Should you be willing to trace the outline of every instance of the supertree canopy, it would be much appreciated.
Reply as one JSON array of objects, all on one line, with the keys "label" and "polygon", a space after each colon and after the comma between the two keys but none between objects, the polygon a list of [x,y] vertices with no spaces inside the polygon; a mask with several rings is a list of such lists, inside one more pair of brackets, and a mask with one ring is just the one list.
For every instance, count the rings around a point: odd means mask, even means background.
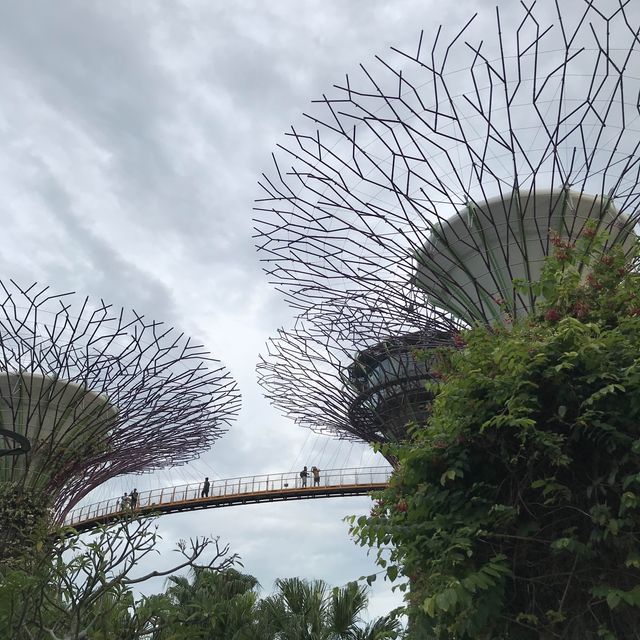
[{"label": "supertree canopy", "polygon": [[[274,156],[274,170],[262,177],[256,224],[258,243],[267,273],[292,304],[322,330],[350,335],[354,365],[380,352],[370,341],[374,319],[383,316],[389,340],[417,332],[421,335],[432,333],[433,317],[440,314],[455,325],[510,321],[536,309],[536,296],[528,283],[538,278],[543,260],[554,243],[571,243],[587,227],[607,233],[608,241],[630,250],[639,216],[640,117],[640,8],[637,3],[579,1],[512,5],[505,12],[472,17],[462,28],[449,33],[439,28],[430,40],[423,32],[411,52],[393,49],[386,59],[378,57],[373,68],[362,67],[357,77],[348,76],[306,114],[307,126],[293,128]],[[267,387],[275,401],[284,396],[293,376],[280,376],[281,392],[272,374]],[[289,354],[289,367],[295,371],[302,356]],[[278,370],[284,371],[284,352],[278,352]]]},{"label": "supertree canopy", "polygon": [[134,312],[116,311],[102,302],[93,305],[88,299],[74,299],[73,294],[53,295],[47,289],[0,282],[0,449],[6,454],[0,457],[0,480],[51,496],[56,517],[61,518],[78,500],[107,479],[123,474],[182,464],[207,448],[221,435],[239,407],[239,394],[235,384],[223,367],[198,345],[161,323],[149,322]]},{"label": "supertree canopy", "polygon": [[446,326],[434,327],[428,332],[415,332],[392,336],[385,340],[373,341],[369,348],[359,348],[346,339],[337,339],[300,319],[293,331],[279,331],[278,336],[268,341],[268,353],[258,363],[259,382],[270,400],[296,422],[315,431],[336,436],[343,439],[382,443],[400,440],[405,437],[408,423],[424,421],[431,396],[424,383],[435,378],[432,359],[425,355],[437,347],[450,344],[451,335]]}]

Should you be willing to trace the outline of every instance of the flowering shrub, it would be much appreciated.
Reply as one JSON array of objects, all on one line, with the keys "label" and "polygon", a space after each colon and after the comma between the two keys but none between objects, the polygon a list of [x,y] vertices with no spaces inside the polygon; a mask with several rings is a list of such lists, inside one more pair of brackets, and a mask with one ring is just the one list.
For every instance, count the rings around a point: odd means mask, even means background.
[{"label": "flowering shrub", "polygon": [[626,260],[620,248],[604,250],[604,238],[589,228],[574,246],[554,238],[555,254],[547,259],[540,279],[532,288],[540,301],[538,314],[513,324],[477,327],[459,336],[465,348],[441,351],[439,359],[440,381],[432,386],[435,394],[430,422],[414,427],[410,441],[392,448],[399,465],[370,516],[351,520],[353,533],[360,544],[378,547],[378,561],[391,579],[405,577],[398,587],[405,591],[411,638],[463,639],[640,638],[640,276],[632,269],[636,254]]}]

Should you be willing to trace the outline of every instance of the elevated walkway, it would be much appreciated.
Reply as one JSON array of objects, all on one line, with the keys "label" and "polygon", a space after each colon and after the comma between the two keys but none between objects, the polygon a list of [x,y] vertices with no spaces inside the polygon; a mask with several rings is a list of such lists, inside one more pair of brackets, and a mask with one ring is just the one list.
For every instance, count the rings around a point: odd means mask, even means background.
[{"label": "elevated walkway", "polygon": [[[386,487],[391,473],[391,467],[365,467],[321,471],[319,482],[315,483],[310,471],[305,485],[298,472],[260,475],[210,481],[209,496],[203,496],[203,482],[163,488],[140,492],[135,512],[143,514],[153,513],[162,514],[264,502],[363,495]],[[122,503],[122,497],[115,497],[107,500],[79,507],[67,513],[64,523],[84,531],[131,513],[132,507]]]}]

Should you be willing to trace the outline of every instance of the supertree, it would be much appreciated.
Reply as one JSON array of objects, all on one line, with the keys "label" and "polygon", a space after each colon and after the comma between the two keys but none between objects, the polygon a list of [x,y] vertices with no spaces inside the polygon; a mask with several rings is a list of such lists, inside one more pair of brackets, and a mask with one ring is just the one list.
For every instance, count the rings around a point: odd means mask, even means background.
[{"label": "supertree", "polygon": [[57,295],[35,285],[24,288],[13,282],[0,282],[0,451],[0,482],[16,484],[18,488],[49,496],[57,521],[89,491],[113,476],[183,464],[210,446],[223,432],[240,407],[237,386],[219,362],[181,333],[136,313],[113,309],[110,305],[69,294]]},{"label": "supertree", "polygon": [[371,443],[386,443],[402,440],[406,435],[408,424],[424,422],[432,395],[424,383],[437,380],[437,366],[434,362],[433,350],[441,346],[451,346],[452,328],[450,323],[434,320],[427,331],[383,332],[377,337],[370,335],[368,340],[359,339],[355,342],[301,317],[292,331],[281,330],[267,344],[267,354],[261,357],[257,367],[259,383],[272,403],[298,424],[314,431],[347,440],[359,440]]},{"label": "supertree", "polygon": [[[430,334],[435,314],[461,325],[510,321],[536,309],[537,298],[529,283],[539,278],[542,261],[553,245],[569,247],[585,228],[606,233],[610,244],[619,243],[626,252],[632,248],[639,215],[640,80],[634,70],[640,68],[639,8],[630,2],[583,2],[522,4],[510,8],[506,18],[496,9],[494,27],[475,16],[449,37],[441,27],[429,44],[423,33],[410,53],[394,48],[388,58],[376,57],[375,69],[362,67],[358,78],[348,76],[306,114],[307,128],[293,128],[274,156],[274,170],[263,176],[256,217],[257,242],[268,275],[294,306],[322,331],[351,336],[354,362],[372,349],[372,328],[382,316],[390,339],[404,335],[392,327],[404,327],[407,333]],[[309,360],[305,352],[279,350],[266,386],[276,404],[301,383],[284,374],[287,357],[291,372]],[[345,407],[352,402],[345,390]]]}]

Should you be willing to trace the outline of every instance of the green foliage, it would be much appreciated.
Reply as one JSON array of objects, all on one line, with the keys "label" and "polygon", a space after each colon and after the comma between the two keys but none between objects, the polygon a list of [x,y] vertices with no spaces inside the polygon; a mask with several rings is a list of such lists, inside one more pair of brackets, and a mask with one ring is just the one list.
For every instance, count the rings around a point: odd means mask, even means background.
[{"label": "green foliage", "polygon": [[15,483],[0,482],[0,566],[19,562],[21,558],[28,557],[36,548],[45,544],[49,522],[49,505],[47,496],[37,492],[29,490]]},{"label": "green foliage", "polygon": [[401,629],[398,620],[392,615],[379,618],[363,626],[361,618],[368,604],[367,587],[353,582],[343,587],[330,590],[322,580],[309,581],[298,578],[290,578],[276,581],[274,594],[264,599],[260,604],[261,628],[267,630],[266,638],[270,640],[393,640],[398,637]]},{"label": "green foliage", "polygon": [[[139,563],[156,551],[158,536],[151,519],[131,515],[113,524],[80,536],[72,529],[61,529],[46,537],[46,544],[31,545],[30,553],[12,556],[12,561],[0,564],[0,638],[16,640],[210,640],[392,640],[398,637],[400,625],[391,615],[363,624],[361,617],[367,605],[367,589],[355,583],[331,590],[321,581],[309,582],[297,578],[278,581],[274,595],[260,600],[256,578],[235,570],[237,558],[211,538],[182,541],[177,545],[183,561],[169,569],[140,574]],[[169,576],[166,592],[136,599],[133,586],[169,573],[191,567],[191,577]],[[196,564],[205,551],[213,558],[206,565]]]},{"label": "green foliage", "polygon": [[217,540],[207,538],[179,542],[178,549],[182,562],[166,570],[140,574],[137,567],[144,558],[155,552],[158,536],[151,520],[132,515],[115,524],[97,529],[81,537],[73,529],[65,528],[50,532],[43,544],[33,545],[30,552],[0,565],[0,637],[15,640],[105,640],[109,639],[132,640],[146,636],[156,628],[157,611],[150,612],[145,602],[135,602],[131,586],[144,582],[153,577],[163,576],[186,567],[193,567],[203,553],[214,547],[213,557],[206,567],[221,571],[229,568],[236,560],[236,556],[227,556],[228,547],[220,548]]},{"label": "green foliage", "polygon": [[331,589],[322,581],[309,581],[298,578],[276,580],[274,594],[263,599],[259,599],[257,579],[230,568],[223,572],[217,572],[206,569],[197,569],[192,573],[191,580],[184,577],[172,577],[164,594],[152,596],[136,606],[136,615],[139,621],[145,620],[146,639],[151,640],[208,640],[212,638],[219,640],[395,640],[400,632],[400,623],[391,616],[376,619],[364,625],[361,619],[368,602],[366,587],[351,583],[344,587]]},{"label": "green foliage", "polygon": [[640,280],[618,248],[604,252],[604,240],[588,228],[575,247],[555,238],[556,253],[546,261],[540,281],[531,288],[541,298],[537,315],[520,322],[473,328],[458,337],[463,347],[438,353],[441,382],[432,388],[436,395],[429,424],[413,429],[411,441],[390,451],[399,461],[388,490],[382,492],[370,516],[352,522],[352,530],[360,544],[378,547],[378,559],[390,579],[403,576],[412,637],[445,639],[556,638],[640,638]]},{"label": "green foliage", "polygon": [[198,567],[193,571],[191,580],[181,576],[169,577],[169,586],[164,594],[145,599],[138,608],[138,616],[149,620],[148,640],[166,640],[183,638],[207,640],[212,637],[221,640],[259,640],[264,637],[257,615],[258,585],[256,578],[233,569],[220,572]]}]

